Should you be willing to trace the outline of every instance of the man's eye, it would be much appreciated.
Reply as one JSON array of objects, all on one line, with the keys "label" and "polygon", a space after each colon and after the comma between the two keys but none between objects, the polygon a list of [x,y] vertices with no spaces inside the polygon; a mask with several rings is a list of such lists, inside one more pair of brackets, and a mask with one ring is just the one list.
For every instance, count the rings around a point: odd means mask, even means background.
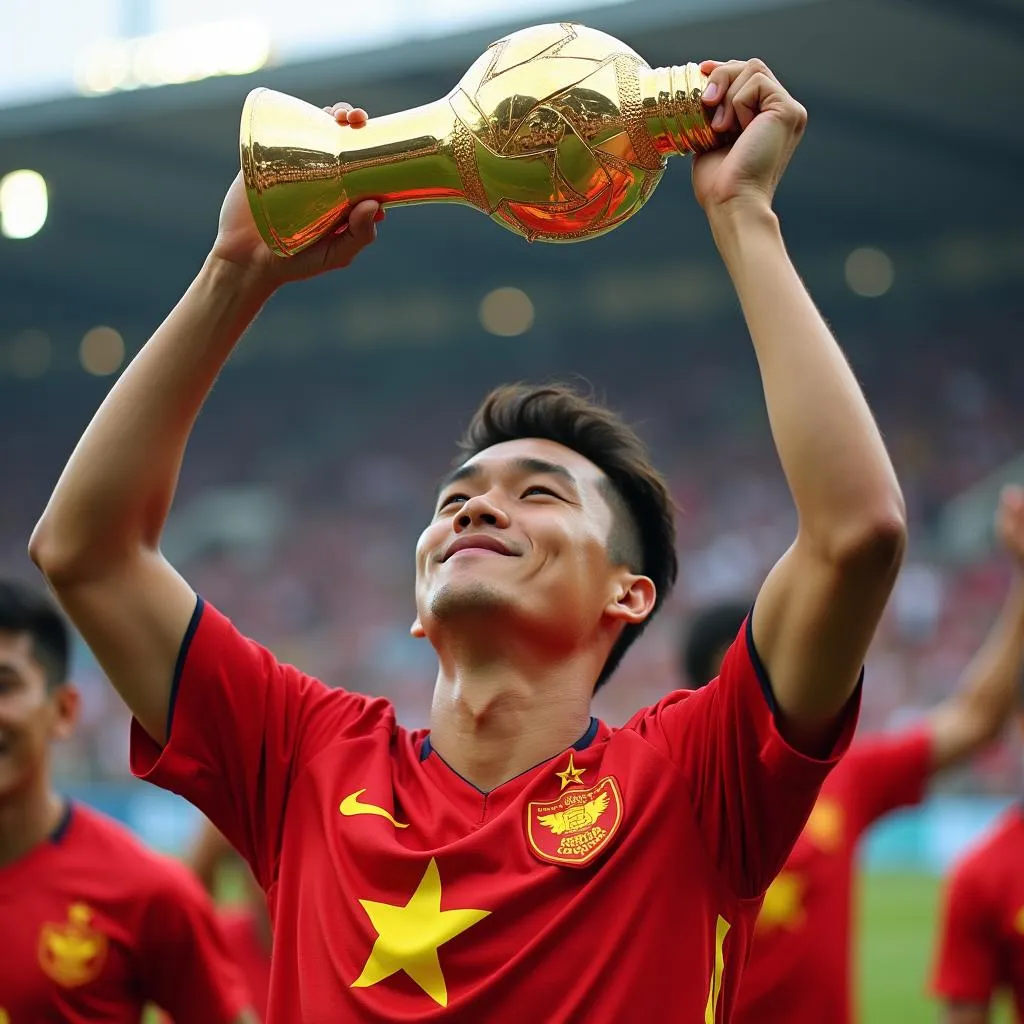
[{"label": "man's eye", "polygon": [[535,493],[555,497],[560,497],[557,493],[550,489],[540,485],[533,485],[525,490],[522,497],[525,497]]},{"label": "man's eye", "polygon": [[463,503],[468,500],[468,496],[461,494],[453,494],[444,498],[439,505],[439,510],[443,509],[456,502]]}]

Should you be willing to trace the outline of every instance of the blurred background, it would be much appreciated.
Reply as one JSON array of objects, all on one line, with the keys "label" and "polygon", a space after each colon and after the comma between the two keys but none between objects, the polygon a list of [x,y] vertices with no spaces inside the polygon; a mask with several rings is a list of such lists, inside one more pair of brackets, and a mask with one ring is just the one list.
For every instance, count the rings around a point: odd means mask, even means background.
[{"label": "blurred background", "polygon": [[[844,345],[885,431],[910,506],[912,550],[870,659],[862,725],[865,732],[906,724],[949,693],[1004,597],[1010,566],[993,544],[991,521],[1001,484],[1024,479],[1024,359],[1021,354],[1024,283],[1024,134],[1019,111],[1024,82],[1023,0],[717,0],[554,3],[550,0],[379,0],[372,4],[206,0],[42,0],[4,10],[0,68],[0,571],[37,579],[24,551],[29,533],[76,439],[113,381],[194,276],[214,236],[220,199],[238,167],[238,118],[246,92],[262,84],[323,105],[344,98],[383,115],[445,95],[477,55],[506,30],[569,17],[618,35],[654,65],[761,55],[810,112],[809,130],[777,197],[785,233],[798,268]],[[713,598],[751,594],[793,535],[794,515],[771,443],[752,352],[731,290],[678,159],[642,213],[611,235],[576,246],[529,245],[468,208],[431,205],[393,211],[374,246],[345,274],[285,289],[268,306],[226,369],[193,437],[165,550],[194,586],[276,654],[335,685],[389,696],[407,725],[425,723],[435,667],[430,647],[410,638],[414,539],[430,513],[434,484],[454,456],[454,440],[487,387],[509,380],[581,379],[640,425],[677,499],[682,577],[677,592],[599,699],[599,714],[615,725],[676,684],[676,651],[688,611]],[[923,807],[882,822],[867,843],[862,969],[866,1020],[932,1020],[923,992],[940,872],[1023,789],[1022,745],[1012,737],[966,771],[943,778]],[[127,777],[127,715],[83,648],[75,672],[85,695],[85,724],[59,754],[62,785],[125,821],[157,847],[180,851],[196,822],[187,805]]]}]

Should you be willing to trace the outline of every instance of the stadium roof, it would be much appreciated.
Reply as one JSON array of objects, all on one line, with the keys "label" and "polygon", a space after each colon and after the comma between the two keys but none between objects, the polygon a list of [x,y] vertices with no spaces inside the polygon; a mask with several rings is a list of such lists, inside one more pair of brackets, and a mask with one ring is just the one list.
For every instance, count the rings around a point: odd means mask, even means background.
[{"label": "stadium roof", "polygon": [[[1024,89],[1024,7],[1015,0],[826,0],[769,4],[747,0],[682,5],[678,0],[636,0],[574,14],[574,19],[618,35],[655,65],[703,58],[762,55],[810,111],[810,130],[779,195],[791,245],[806,262],[807,276],[837,304],[855,301],[842,282],[843,257],[855,245],[880,245],[892,253],[903,292],[1024,283],[1024,130],[1018,104]],[[213,236],[221,195],[237,168],[237,129],[242,100],[249,89],[262,84],[320,103],[349,98],[376,114],[412,107],[445,94],[484,47],[514,25],[406,43],[392,48],[264,69],[254,75],[88,98],[81,96],[0,111],[0,173],[21,166],[41,171],[50,184],[50,217],[42,233],[23,243],[0,238],[0,338],[30,327],[71,339],[96,322],[117,324],[136,342],[161,318],[196,270]],[[669,310],[717,311],[728,300],[716,284],[710,240],[689,191],[685,166],[672,166],[646,210],[610,236],[575,247],[529,246],[471,210],[431,206],[396,210],[382,232],[381,245],[346,278],[345,293],[395,297],[475,305],[483,291],[498,284],[525,282],[556,302],[555,281],[589,278],[618,283],[622,293],[649,290],[640,308],[655,312],[679,268],[693,268],[695,287],[664,304]],[[339,284],[317,282],[275,305],[296,338],[337,321]],[[390,321],[399,334],[409,318]]]}]

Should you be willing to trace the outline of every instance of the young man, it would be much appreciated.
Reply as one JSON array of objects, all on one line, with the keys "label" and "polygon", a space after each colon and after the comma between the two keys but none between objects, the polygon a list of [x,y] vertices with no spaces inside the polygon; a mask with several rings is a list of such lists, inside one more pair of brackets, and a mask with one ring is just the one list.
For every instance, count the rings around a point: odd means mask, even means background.
[{"label": "young man", "polygon": [[[439,656],[429,731],[405,732],[387,702],[323,687],[243,637],[163,560],[158,544],[190,429],[220,367],[261,305],[281,282],[346,264],[374,236],[375,202],[358,204],[345,233],[290,260],[277,260],[260,241],[239,181],[228,191],[213,252],[186,295],[115,386],[76,449],[33,535],[30,551],[136,716],[131,764],[138,775],[187,795],[242,852],[270,899],[275,934],[269,1017],[273,1021],[518,1021],[540,1013],[545,1020],[728,1020],[757,909],[855,726],[861,663],[896,577],[905,541],[903,501],[886,451],[855,379],[788,259],[771,205],[774,188],[803,132],[806,114],[760,61],[705,64],[715,128],[734,144],[696,159],[692,180],[746,315],[761,369],[773,433],[800,515],[800,534],[770,575],[715,684],[695,694],[676,692],[617,731],[590,717],[591,698],[670,587],[676,571],[672,502],[635,434],[613,414],[562,388],[502,388],[487,398],[467,431],[465,458],[445,482],[416,550],[416,635],[428,638]],[[366,113],[337,106],[338,121],[362,125]],[[665,1016],[669,982],[675,1009]]]},{"label": "young man", "polygon": [[[889,811],[921,801],[932,775],[966,761],[998,737],[1013,711],[1015,689],[1024,663],[1024,494],[1014,487],[1003,494],[996,525],[1003,544],[1016,563],[1017,575],[995,626],[964,674],[954,694],[912,729],[858,741],[824,783],[813,811],[782,872],[770,885],[757,923],[750,959],[744,971],[735,1018],[736,1024],[840,1024],[857,1019],[853,1006],[853,908],[857,848],[866,830]],[[694,619],[683,651],[683,669],[692,686],[700,686],[717,674],[721,659],[716,653],[746,615],[737,604],[724,604],[707,609]]]},{"label": "young man", "polygon": [[86,1024],[137,1024],[146,1003],[157,1004],[180,1024],[220,1024],[254,1020],[246,1010],[250,1001],[216,924],[209,900],[184,868],[149,851],[121,827],[97,813],[61,798],[51,787],[49,746],[72,734],[78,709],[78,695],[67,681],[69,639],[66,624],[46,598],[21,583],[0,580],[0,904],[2,908],[3,952],[0,956],[0,1020],[7,1024],[31,1024],[52,1020]]},{"label": "young man", "polygon": [[[952,873],[946,895],[932,989],[944,1003],[943,1024],[989,1024],[991,999],[1001,989],[1012,996],[1016,1020],[1024,1023],[1024,807],[1018,802],[974,849],[960,861]],[[1019,722],[1024,733],[1024,692],[1022,688]]]},{"label": "young man", "polygon": [[242,891],[240,900],[219,908],[218,915],[223,933],[229,949],[244,978],[254,1009],[261,1021],[265,1020],[269,993],[272,938],[272,927],[264,894],[247,866],[241,862],[238,854],[217,828],[205,821],[187,857],[188,866],[210,896],[216,900],[223,870],[235,868],[239,873]]}]

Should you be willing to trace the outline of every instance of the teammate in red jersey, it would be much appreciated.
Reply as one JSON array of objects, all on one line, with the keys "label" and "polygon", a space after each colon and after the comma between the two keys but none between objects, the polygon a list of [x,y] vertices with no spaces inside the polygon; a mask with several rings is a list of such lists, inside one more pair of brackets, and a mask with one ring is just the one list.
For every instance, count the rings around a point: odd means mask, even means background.
[{"label": "teammate in red jersey", "polygon": [[265,1020],[269,989],[272,939],[272,929],[265,896],[248,867],[241,862],[238,854],[218,829],[207,821],[202,826],[187,859],[190,869],[211,896],[216,900],[222,869],[238,868],[243,892],[240,901],[219,908],[218,915],[228,947],[245,980],[253,1005],[261,1020]]},{"label": "teammate in red jersey", "polygon": [[[132,765],[138,775],[187,795],[242,852],[269,897],[274,926],[270,1021],[522,1021],[728,1021],[761,896],[781,866],[855,726],[861,664],[897,574],[905,542],[903,501],[889,458],[853,375],[788,259],[771,205],[774,188],[801,136],[807,115],[760,61],[706,64],[715,126],[732,144],[695,160],[692,182],[743,306],[761,370],[774,437],[799,513],[799,535],[769,576],[715,683],[697,693],[675,692],[616,731],[590,716],[592,696],[667,593],[676,573],[673,504],[636,435],[612,413],[565,389],[513,387],[492,392],[470,424],[460,465],[446,479],[416,550],[416,635],[428,637],[439,658],[429,732],[400,729],[390,703],[324,687],[239,634],[220,612],[202,602],[160,555],[159,541],[190,429],[220,367],[263,302],[282,282],[346,264],[373,237],[377,203],[358,203],[344,233],[287,261],[273,257],[256,232],[240,181],[228,191],[213,252],[183,299],[119,380],[83,437],[34,533],[29,549],[134,713]],[[360,126],[367,115],[338,105],[337,120]]]},{"label": "teammate in red jersey", "polygon": [[[996,624],[963,676],[954,694],[912,729],[858,740],[825,782],[813,811],[783,870],[768,889],[756,928],[750,959],[744,971],[735,1018],[736,1024],[843,1024],[856,1018],[853,1007],[853,911],[857,848],[867,828],[888,812],[921,801],[929,778],[941,770],[965,762],[998,736],[1013,712],[1016,683],[1024,666],[1024,586],[1019,575],[1024,565],[1024,492],[1012,487],[1003,494],[996,525],[1004,545],[1015,560],[1018,573]],[[721,659],[720,650],[745,616],[742,605],[729,602],[707,609],[695,618],[683,651],[683,670],[692,686],[715,676]]]},{"label": "teammate in red jersey", "polygon": [[[945,1004],[943,1024],[989,1024],[991,1000],[996,993],[1006,990],[1013,998],[1018,1024],[1024,1024],[1024,807],[1018,802],[977,846],[958,863],[951,875],[945,898],[939,944],[932,985],[934,992]],[[1024,709],[1020,714],[1020,725],[1024,732]]]},{"label": "teammate in red jersey", "polygon": [[3,942],[0,958],[0,1020],[5,1024],[34,1024],[55,1019],[73,1024],[138,1024],[145,1003],[157,1004],[181,1024],[220,1024],[251,1020],[245,987],[228,954],[207,896],[183,867],[144,848],[129,832],[100,814],[61,798],[51,787],[49,746],[72,733],[78,709],[78,693],[66,682],[69,641],[66,624],[46,598],[20,582],[0,581],[0,901]]}]

